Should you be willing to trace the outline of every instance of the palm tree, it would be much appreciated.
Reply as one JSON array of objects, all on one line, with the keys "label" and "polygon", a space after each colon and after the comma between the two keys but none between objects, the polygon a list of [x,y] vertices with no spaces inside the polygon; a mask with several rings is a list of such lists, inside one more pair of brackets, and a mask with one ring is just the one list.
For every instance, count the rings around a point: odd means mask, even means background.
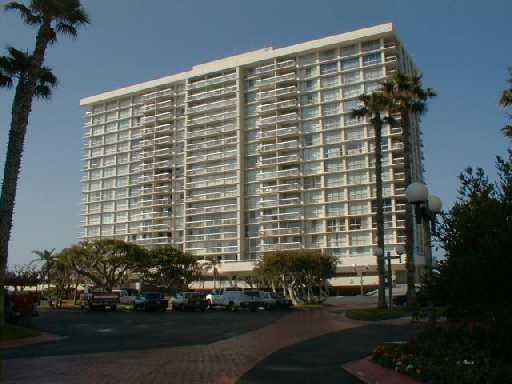
[{"label": "palm tree", "polygon": [[[383,92],[387,98],[393,100],[396,110],[400,115],[401,125],[403,132],[404,158],[404,164],[405,184],[408,185],[412,182],[412,175],[410,163],[411,116],[420,116],[427,112],[427,100],[437,95],[431,88],[423,89],[422,74],[405,75],[397,71],[389,80],[384,82],[382,86]],[[407,305],[414,305],[416,302],[415,283],[416,277],[416,271],[413,256],[414,247],[413,242],[412,209],[407,203],[406,220],[406,258],[407,280]]]},{"label": "palm tree", "polygon": [[[17,71],[17,83],[11,111],[12,115],[0,200],[0,287],[3,287],[3,278],[8,258],[8,245],[10,238],[17,185],[20,169],[26,131],[34,97],[40,95],[40,91],[49,91],[49,87],[45,89],[38,88],[44,73],[44,62],[46,50],[49,45],[56,43],[58,34],[77,36],[77,27],[89,23],[89,19],[79,0],[31,0],[28,6],[16,1],[11,1],[4,6],[5,10],[16,11],[27,25],[38,27],[35,43],[35,47],[32,54],[28,55],[29,64],[22,76]],[[0,80],[1,84],[13,86],[13,77],[7,71]],[[3,305],[0,314],[0,326],[3,322]],[[45,97],[49,97],[51,93],[46,93]]]},{"label": "palm tree", "polygon": [[[376,186],[376,210],[377,232],[377,245],[384,253],[384,225],[383,202],[382,165],[381,159],[382,133],[382,127],[383,123],[390,123],[389,111],[391,107],[391,101],[380,90],[368,95],[362,95],[358,98],[362,104],[362,106],[352,111],[351,115],[358,118],[369,117],[374,128],[375,140],[375,164]],[[377,257],[378,276],[379,280],[378,293],[378,308],[386,308],[385,291],[384,283],[385,279],[385,269],[384,256]],[[383,117],[384,113],[388,115]]]},{"label": "palm tree", "polygon": [[49,250],[45,249],[43,250],[35,250],[31,252],[37,256],[37,258],[35,261],[43,263],[42,268],[43,272],[46,276],[47,283],[48,287],[48,291],[47,296],[48,294],[49,304],[51,305],[50,295],[51,277],[51,272],[59,256],[55,254],[55,249]]},{"label": "palm tree", "polygon": [[[510,78],[508,81],[511,86],[511,88],[504,90],[500,99],[500,104],[503,108],[507,108],[512,106],[512,68],[511,66],[509,69]],[[507,137],[512,138],[512,126],[511,124],[507,124],[506,126],[502,128],[502,130],[503,134]],[[512,114],[509,114],[509,118],[512,118]]]}]

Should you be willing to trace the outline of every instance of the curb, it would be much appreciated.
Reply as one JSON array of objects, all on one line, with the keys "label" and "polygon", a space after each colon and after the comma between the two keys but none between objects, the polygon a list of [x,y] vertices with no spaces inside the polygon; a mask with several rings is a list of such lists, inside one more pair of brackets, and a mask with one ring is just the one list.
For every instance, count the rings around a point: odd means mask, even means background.
[{"label": "curb", "polygon": [[58,341],[66,338],[55,335],[47,333],[41,333],[40,335],[36,336],[23,338],[14,340],[4,341],[0,341],[0,349],[4,349],[13,348],[42,343]]},{"label": "curb", "polygon": [[421,384],[421,383],[403,374],[380,366],[372,362],[369,356],[363,359],[350,362],[342,365],[342,368],[350,374],[363,382],[367,384]]}]

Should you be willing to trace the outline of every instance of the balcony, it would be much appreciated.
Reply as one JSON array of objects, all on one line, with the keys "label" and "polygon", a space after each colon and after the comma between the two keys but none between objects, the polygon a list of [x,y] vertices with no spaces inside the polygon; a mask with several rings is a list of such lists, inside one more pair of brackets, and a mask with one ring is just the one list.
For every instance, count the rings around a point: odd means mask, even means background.
[{"label": "balcony", "polygon": [[238,169],[236,164],[230,164],[228,165],[224,165],[212,167],[207,167],[195,169],[191,169],[187,170],[187,175],[190,176],[196,176],[206,174],[222,173],[230,171],[234,171]]},{"label": "balcony", "polygon": [[281,206],[294,205],[300,204],[300,198],[296,197],[292,198],[285,198],[277,200],[268,200],[260,201],[259,204],[259,208],[269,208]]},{"label": "balcony", "polygon": [[216,186],[233,185],[238,183],[239,181],[239,177],[234,176],[236,177],[222,178],[223,179],[210,180],[194,182],[189,182],[186,187],[187,189],[191,189],[204,188]]},{"label": "balcony", "polygon": [[188,122],[188,126],[199,125],[219,121],[235,118],[237,116],[237,112],[235,111],[233,112],[226,112],[215,115],[211,115],[199,117],[192,119],[191,118]]},{"label": "balcony", "polygon": [[291,122],[295,122],[297,119],[298,115],[296,112],[292,112],[284,115],[275,116],[264,118],[257,120],[257,124],[258,126],[267,125],[271,125],[280,123]]},{"label": "balcony", "polygon": [[188,83],[188,88],[189,90],[196,89],[212,85],[219,84],[224,82],[236,80],[237,78],[237,73],[233,73],[227,75],[219,76],[214,78],[202,80],[192,83]]},{"label": "balcony", "polygon": [[190,228],[200,228],[204,227],[205,228],[215,226],[236,225],[237,225],[238,222],[236,218],[230,218],[228,219],[216,219],[208,220],[190,221],[185,224],[185,227]]},{"label": "balcony", "polygon": [[297,191],[301,189],[301,185],[298,183],[289,183],[285,184],[281,184],[269,186],[263,186],[259,188],[259,192],[262,193],[271,193],[280,192],[293,191]]},{"label": "balcony", "polygon": [[191,95],[188,96],[188,100],[191,101],[196,101],[210,98],[223,96],[227,94],[235,93],[237,91],[237,87],[235,86],[229,86],[231,87],[222,88],[207,92],[204,92]]},{"label": "balcony", "polygon": [[282,213],[277,213],[269,215],[262,215],[258,218],[260,222],[270,221],[289,220],[294,220],[292,221],[301,220],[303,215],[299,212],[284,212]]},{"label": "balcony", "polygon": [[274,63],[260,67],[255,69],[255,74],[261,74],[272,71],[277,69],[281,69],[295,67],[296,63],[295,60],[291,59],[275,64]]},{"label": "balcony", "polygon": [[265,113],[279,110],[280,109],[292,108],[297,107],[297,102],[294,98],[293,100],[285,100],[285,101],[268,104],[259,105],[257,108],[257,112],[260,113]]},{"label": "balcony", "polygon": [[292,86],[284,88],[279,88],[275,90],[264,92],[259,92],[257,95],[257,100],[263,100],[276,97],[288,95],[296,94],[297,90],[297,86]]},{"label": "balcony", "polygon": [[187,162],[190,163],[194,163],[208,161],[219,160],[236,158],[237,156],[237,150],[232,150],[234,151],[219,152],[211,154],[205,155],[192,156],[187,158]]},{"label": "balcony", "polygon": [[237,233],[235,232],[220,232],[218,233],[203,234],[191,235],[187,235],[187,241],[198,241],[219,240],[232,240],[237,239]]},{"label": "balcony", "polygon": [[295,227],[291,228],[279,228],[265,229],[261,231],[260,230],[260,235],[267,237],[268,236],[272,236],[293,235],[297,235],[301,233],[301,228],[299,227]]},{"label": "balcony", "polygon": [[289,149],[298,149],[299,145],[298,141],[296,140],[290,140],[292,141],[288,141],[280,143],[273,144],[259,145],[257,149],[258,149],[259,152],[269,152],[282,150]]},{"label": "balcony", "polygon": [[217,146],[223,146],[237,143],[237,136],[227,138],[218,140],[212,140],[195,144],[188,144],[187,146],[187,150],[195,150],[211,148]]},{"label": "balcony", "polygon": [[281,82],[294,81],[296,80],[296,75],[294,71],[293,73],[289,73],[284,75],[276,76],[268,78],[263,79],[259,79],[255,81],[255,86],[258,87],[262,87],[277,84]]},{"label": "balcony", "polygon": [[187,215],[203,214],[210,213],[217,213],[236,212],[238,208],[236,204],[230,204],[228,205],[223,205],[207,207],[192,208],[188,208],[186,209]]},{"label": "balcony", "polygon": [[289,136],[294,135],[299,135],[300,133],[298,127],[294,126],[292,127],[288,127],[270,130],[271,131],[266,131],[258,132],[257,137],[258,140],[273,138]]},{"label": "balcony", "polygon": [[257,162],[256,166],[259,167],[270,166],[268,165],[284,164],[292,162],[296,162],[300,160],[300,158],[298,154],[293,154],[291,155],[285,156],[281,156],[269,158],[264,158],[260,161]]},{"label": "balcony", "polygon": [[270,172],[258,173],[256,178],[258,181],[265,180],[272,180],[277,178],[290,177],[296,177],[300,175],[300,171],[296,167],[296,169],[283,170],[274,172]]},{"label": "balcony", "polygon": [[211,103],[199,105],[197,106],[189,107],[187,112],[190,114],[203,112],[210,111],[222,108],[224,108],[236,105],[237,101],[236,99],[232,99],[230,100],[223,100]]},{"label": "balcony", "polygon": [[141,200],[141,206],[143,207],[147,207],[166,206],[170,206],[172,203],[170,199],[166,198],[161,198],[163,199],[155,199],[145,200]]},{"label": "balcony", "polygon": [[188,202],[193,202],[206,200],[223,199],[234,197],[238,197],[238,193],[235,191],[227,191],[225,192],[211,192],[202,194],[190,195],[187,199]]},{"label": "balcony", "polygon": [[259,247],[259,250],[264,251],[288,250],[296,249],[300,249],[302,244],[299,242],[292,242],[288,243],[284,243],[268,244],[264,244]]},{"label": "balcony", "polygon": [[221,126],[204,129],[196,131],[188,132],[187,134],[187,138],[190,139],[198,137],[202,137],[211,135],[216,134],[231,132],[232,132],[238,129],[237,128],[236,124],[226,124]]}]

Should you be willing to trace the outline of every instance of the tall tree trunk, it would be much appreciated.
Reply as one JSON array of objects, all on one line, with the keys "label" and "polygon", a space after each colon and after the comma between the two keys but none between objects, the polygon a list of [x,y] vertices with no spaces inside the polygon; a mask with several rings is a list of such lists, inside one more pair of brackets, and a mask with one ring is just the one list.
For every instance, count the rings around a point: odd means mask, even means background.
[{"label": "tall tree trunk", "polygon": [[[406,238],[405,248],[406,258],[407,284],[407,302],[408,306],[412,306],[416,304],[416,294],[415,289],[416,271],[414,259],[414,239],[413,224],[412,209],[410,204],[406,204],[406,214],[405,218]],[[405,183],[406,187],[412,183],[412,172],[410,162],[412,158],[410,151],[410,125],[409,110],[404,108],[403,107],[400,113],[401,117],[401,124],[403,131],[404,159],[404,167]]]},{"label": "tall tree trunk", "polygon": [[384,225],[383,202],[382,164],[382,121],[380,113],[376,113],[374,118],[372,120],[375,132],[375,166],[376,188],[376,212],[377,234],[377,246],[381,249],[383,253],[381,257],[377,257],[378,277],[379,282],[378,291],[378,308],[386,308],[385,289],[385,269],[384,256],[385,252],[384,247]]},{"label": "tall tree trunk", "polygon": [[[5,275],[8,259],[8,247],[12,228],[14,207],[24,145],[29,116],[32,108],[32,102],[40,70],[43,64],[45,52],[53,32],[51,28],[51,18],[43,21],[37,35],[31,66],[25,78],[19,79],[16,89],[11,112],[12,117],[9,135],[0,200],[0,292],[3,292]],[[3,294],[0,294],[0,326],[4,325],[5,319]]]}]

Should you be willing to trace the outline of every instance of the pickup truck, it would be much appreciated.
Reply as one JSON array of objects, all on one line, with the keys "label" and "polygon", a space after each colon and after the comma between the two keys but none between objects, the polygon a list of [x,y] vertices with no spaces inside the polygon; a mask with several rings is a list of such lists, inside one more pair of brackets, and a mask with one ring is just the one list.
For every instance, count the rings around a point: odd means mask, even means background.
[{"label": "pickup truck", "polygon": [[174,310],[178,310],[182,311],[193,310],[198,309],[204,312],[208,306],[206,299],[205,294],[201,292],[182,292],[177,294],[171,301],[173,311]]},{"label": "pickup truck", "polygon": [[253,310],[257,309],[251,304],[252,299],[245,295],[242,289],[237,287],[231,287],[229,288],[224,288],[216,290],[206,296],[206,299],[209,309],[212,309],[216,307],[220,307],[224,308],[228,310],[235,311],[241,308],[247,307]]},{"label": "pickup truck", "polygon": [[118,290],[114,290],[112,291],[119,294],[119,300],[120,304],[131,305],[133,305],[134,301],[138,294],[136,290],[124,288]]},{"label": "pickup truck", "polygon": [[115,292],[109,292],[102,288],[86,287],[83,294],[81,294],[80,299],[80,305],[81,309],[86,309],[90,311],[99,308],[104,310],[107,306],[113,311],[117,310],[117,305],[119,302],[119,294]]}]

